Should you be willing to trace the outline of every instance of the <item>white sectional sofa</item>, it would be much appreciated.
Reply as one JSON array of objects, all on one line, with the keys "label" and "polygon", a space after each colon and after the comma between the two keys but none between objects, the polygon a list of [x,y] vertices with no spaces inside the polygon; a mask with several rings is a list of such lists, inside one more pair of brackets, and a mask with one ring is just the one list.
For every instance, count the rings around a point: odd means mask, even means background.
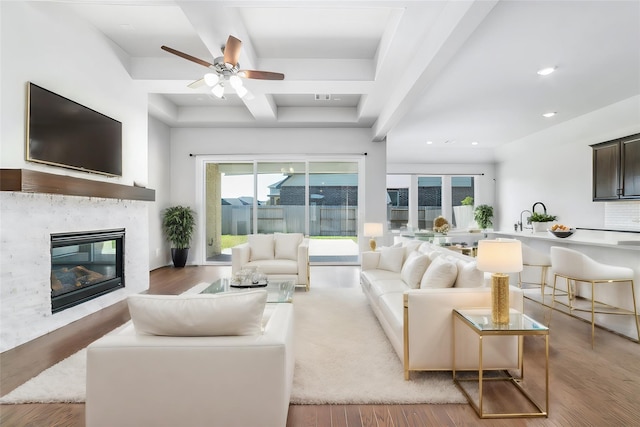
[{"label": "white sectional sofa", "polygon": [[232,247],[232,274],[247,268],[256,268],[273,280],[294,280],[297,286],[304,286],[309,291],[309,239],[304,237],[303,233],[275,233],[273,234],[253,234],[248,236],[248,242]]},{"label": "white sectional sofa", "polygon": [[[453,345],[453,308],[491,307],[490,275],[475,269],[475,259],[426,242],[417,241],[404,243],[402,247],[390,247],[362,254],[361,286],[372,308],[394,349],[403,362],[405,379],[409,379],[411,371],[451,370]],[[484,342],[483,360],[485,369],[518,369],[518,337],[491,337]],[[457,327],[456,332],[456,370],[478,370],[478,337],[468,328]],[[523,292],[518,288],[510,285],[510,307],[523,311]]]},{"label": "white sectional sofa", "polygon": [[[88,427],[130,427],[151,426],[157,427],[248,426],[282,427],[286,425],[294,372],[293,323],[293,304],[264,304],[267,295],[264,291],[263,310],[256,315],[257,331],[246,330],[245,320],[253,315],[247,312],[246,292],[223,296],[215,322],[208,318],[206,312],[215,311],[216,306],[185,307],[185,300],[170,302],[171,296],[156,296],[159,302],[173,305],[172,311],[163,316],[158,316],[156,312],[146,318],[148,327],[137,324],[132,311],[133,324],[118,333],[105,336],[89,345],[87,351],[87,376],[86,423]],[[227,329],[225,331],[200,331],[201,336],[184,336],[174,329],[179,322],[190,333],[199,328]],[[169,320],[165,334],[179,334],[170,336],[152,335],[146,330],[158,327],[158,317]],[[196,302],[215,303],[215,295],[199,295]],[[237,303],[228,304],[228,298],[237,299]],[[229,328],[242,330],[229,332]],[[205,319],[199,323],[193,319]]]}]

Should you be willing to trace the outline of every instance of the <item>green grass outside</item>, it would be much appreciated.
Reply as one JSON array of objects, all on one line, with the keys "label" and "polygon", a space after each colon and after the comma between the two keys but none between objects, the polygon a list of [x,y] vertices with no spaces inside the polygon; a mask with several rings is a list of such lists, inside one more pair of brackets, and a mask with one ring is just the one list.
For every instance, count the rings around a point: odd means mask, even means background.
[{"label": "green grass outside", "polygon": [[[221,235],[221,248],[224,249],[231,248],[237,245],[248,242],[248,235]],[[349,239],[357,243],[357,236],[312,236],[311,239]]]},{"label": "green grass outside", "polygon": [[224,249],[231,248],[237,245],[245,243],[249,240],[247,235],[221,235],[221,248]]}]

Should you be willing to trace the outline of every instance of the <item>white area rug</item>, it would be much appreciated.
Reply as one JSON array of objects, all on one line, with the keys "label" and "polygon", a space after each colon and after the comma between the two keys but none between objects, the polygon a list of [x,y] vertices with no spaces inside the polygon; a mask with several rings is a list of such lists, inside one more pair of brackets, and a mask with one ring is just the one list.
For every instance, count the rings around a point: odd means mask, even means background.
[{"label": "white area rug", "polygon": [[296,327],[296,360],[293,391],[291,398],[291,404],[342,404],[467,403],[453,383],[450,372],[412,372],[410,381],[405,381],[402,364],[379,324],[360,289],[312,289],[307,293],[296,293],[294,298]]},{"label": "white area rug", "polygon": [[[411,373],[411,381],[404,381],[402,364],[392,348],[367,303],[365,297],[359,289],[311,289],[310,293],[296,292],[294,299],[296,321],[295,325],[296,357],[293,392],[291,398],[291,404],[336,404],[465,403],[465,399],[453,384],[450,372]],[[84,349],[53,366],[0,399],[0,403],[63,402],[85,402],[86,351]]]}]

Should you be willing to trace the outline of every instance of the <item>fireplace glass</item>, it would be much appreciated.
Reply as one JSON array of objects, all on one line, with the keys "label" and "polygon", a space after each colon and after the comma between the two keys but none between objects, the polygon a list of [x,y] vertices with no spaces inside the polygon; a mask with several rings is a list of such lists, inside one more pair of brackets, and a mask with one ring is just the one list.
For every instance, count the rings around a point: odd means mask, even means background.
[{"label": "fireplace glass", "polygon": [[123,262],[124,236],[124,229],[75,233],[55,234],[51,236],[51,290],[52,312],[60,311],[112,291],[119,288],[124,287]]}]

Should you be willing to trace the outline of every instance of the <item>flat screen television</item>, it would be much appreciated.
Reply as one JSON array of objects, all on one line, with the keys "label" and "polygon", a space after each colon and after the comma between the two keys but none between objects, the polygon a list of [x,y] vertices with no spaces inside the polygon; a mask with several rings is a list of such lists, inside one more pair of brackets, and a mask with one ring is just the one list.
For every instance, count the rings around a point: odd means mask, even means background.
[{"label": "flat screen television", "polygon": [[29,161],[113,176],[122,176],[122,123],[118,121],[32,83],[29,83],[27,101],[26,161]]}]

